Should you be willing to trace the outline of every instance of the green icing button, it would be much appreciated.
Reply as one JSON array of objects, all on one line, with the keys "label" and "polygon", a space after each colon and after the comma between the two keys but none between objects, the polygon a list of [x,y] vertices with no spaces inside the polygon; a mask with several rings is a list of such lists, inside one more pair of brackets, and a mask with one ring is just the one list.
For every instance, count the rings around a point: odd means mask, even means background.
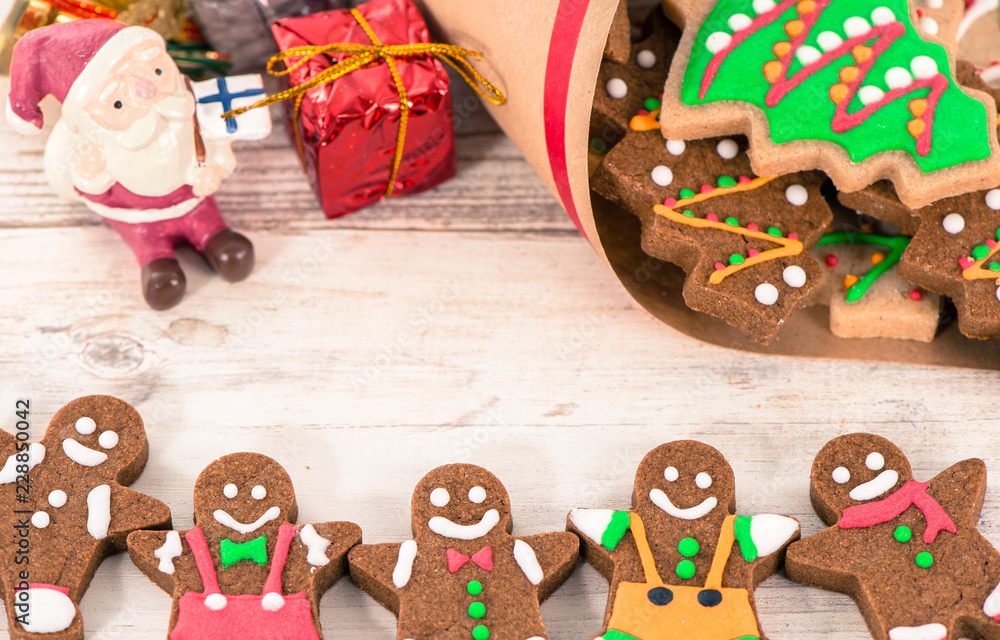
[{"label": "green icing button", "polygon": [[468,615],[475,619],[480,619],[484,617],[486,612],[486,608],[484,604],[480,602],[473,602],[468,609]]},{"label": "green icing button", "polygon": [[482,584],[478,581],[471,581],[467,586],[467,591],[470,595],[477,596],[481,594],[483,590]]},{"label": "green icing button", "polygon": [[698,554],[700,547],[699,543],[694,539],[689,537],[681,540],[678,546],[678,550],[681,555],[686,558],[691,558]]},{"label": "green icing button", "polygon": [[989,255],[990,250],[988,246],[984,244],[980,244],[973,248],[972,252],[972,256],[976,261],[981,260],[985,258]]},{"label": "green icing button", "polygon": [[910,541],[912,537],[912,532],[910,528],[906,526],[900,526],[895,529],[894,534],[894,538],[899,542],[904,543]]},{"label": "green icing button", "polygon": [[660,109],[662,104],[660,100],[656,98],[648,98],[644,100],[643,106],[646,110],[652,112]]},{"label": "green icing button", "polygon": [[490,633],[487,627],[483,625],[477,625],[472,631],[473,640],[488,640]]},{"label": "green icing button", "polygon": [[681,190],[679,194],[682,199],[686,199],[693,198],[695,194],[691,189],[686,189],[686,188]]},{"label": "green icing button", "polygon": [[676,566],[676,575],[683,580],[687,580],[693,578],[696,572],[696,568],[693,562],[689,560],[683,560]]},{"label": "green icing button", "polygon": [[916,557],[915,561],[918,567],[924,568],[928,568],[932,566],[934,561],[932,555],[928,552],[920,552]]}]

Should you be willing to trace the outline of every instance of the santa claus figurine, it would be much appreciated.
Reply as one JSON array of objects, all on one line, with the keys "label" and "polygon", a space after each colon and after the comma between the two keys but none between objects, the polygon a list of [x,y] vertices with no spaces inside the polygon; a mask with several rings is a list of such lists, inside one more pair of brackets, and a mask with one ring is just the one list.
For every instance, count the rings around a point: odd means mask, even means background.
[{"label": "santa claus figurine", "polygon": [[[254,265],[254,251],[249,239],[227,227],[212,196],[235,167],[232,129],[200,125],[196,115],[196,100],[188,82],[167,53],[164,39],[152,30],[97,18],[57,24],[28,32],[15,46],[11,67],[11,88],[7,103],[7,121],[21,133],[39,133],[43,127],[42,99],[51,94],[62,106],[61,117],[52,130],[44,155],[47,180],[60,195],[78,199],[108,222],[131,247],[142,267],[142,293],[151,308],[167,309],[180,302],[186,287],[186,278],[174,254],[175,246],[186,242],[195,248],[224,279],[233,282],[247,278]],[[232,97],[220,81],[222,98],[216,97],[215,106]]]}]

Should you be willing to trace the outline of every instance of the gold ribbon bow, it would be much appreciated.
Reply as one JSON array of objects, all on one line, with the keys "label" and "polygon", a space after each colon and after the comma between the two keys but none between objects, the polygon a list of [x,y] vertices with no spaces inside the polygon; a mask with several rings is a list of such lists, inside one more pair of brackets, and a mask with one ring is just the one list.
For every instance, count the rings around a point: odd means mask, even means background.
[{"label": "gold ribbon bow", "polygon": [[[304,164],[304,151],[298,124],[302,99],[306,91],[339,78],[360,69],[384,63],[388,66],[397,89],[400,103],[400,121],[392,167],[385,197],[391,197],[402,159],[409,113],[409,104],[406,88],[398,71],[396,58],[431,55],[450,66],[483,98],[498,106],[506,102],[504,95],[478,72],[466,58],[471,57],[479,58],[483,54],[451,45],[436,43],[417,43],[397,45],[383,45],[362,14],[357,9],[351,9],[351,13],[373,44],[338,43],[297,47],[277,53],[268,61],[267,72],[276,77],[286,76],[316,56],[331,53],[352,55],[326,69],[306,82],[261,100],[247,107],[238,108],[223,114],[223,118],[235,117],[250,110],[295,97],[294,111],[296,143],[300,161]],[[275,72],[274,64],[285,61],[286,69]],[[301,57],[289,67],[285,59]]]}]

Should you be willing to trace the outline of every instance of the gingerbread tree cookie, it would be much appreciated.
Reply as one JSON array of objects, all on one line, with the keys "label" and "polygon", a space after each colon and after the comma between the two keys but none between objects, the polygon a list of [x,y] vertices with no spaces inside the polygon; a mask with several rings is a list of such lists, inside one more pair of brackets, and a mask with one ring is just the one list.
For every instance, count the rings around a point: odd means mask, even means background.
[{"label": "gingerbread tree cookie", "polygon": [[997,109],[990,95],[962,88],[953,74],[954,63],[945,47],[923,34],[911,23],[911,6],[907,0],[724,0],[713,1],[665,0],[687,26],[665,87],[661,125],[665,137],[699,137],[737,133],[750,136],[753,167],[760,175],[780,175],[806,169],[823,169],[842,191],[854,191],[881,179],[892,180],[903,201],[914,207],[1000,182],[1000,154],[994,124]]},{"label": "gingerbread tree cookie", "polygon": [[174,598],[167,636],[172,640],[187,640],[227,638],[285,640],[319,640],[321,636],[318,613],[319,597],[335,583],[346,567],[347,551],[362,540],[360,527],[350,522],[330,522],[296,526],[297,508],[292,482],[285,470],[271,458],[257,453],[235,453],[215,460],[199,475],[194,490],[195,528],[187,531],[139,531],[128,536],[130,558],[143,573]]},{"label": "gingerbread tree cookie", "polygon": [[876,640],[954,640],[958,638],[1000,639],[1000,553],[976,530],[986,488],[986,470],[983,461],[973,458],[953,465],[928,482],[914,481],[906,456],[890,441],[875,435],[858,433],[838,437],[823,446],[812,466],[810,492],[814,508],[828,528],[791,545],[786,556],[786,571],[792,580],[850,595],[856,601]]},{"label": "gingerbread tree cookie", "polygon": [[820,280],[820,269],[808,250],[816,243],[833,215],[819,190],[824,176],[814,172],[771,178],[754,177],[742,139],[720,139],[691,141],[663,140],[658,131],[632,131],[608,153],[591,182],[593,190],[635,214],[642,222],[642,248],[648,255],[680,265],[688,273],[683,292],[687,306],[720,318],[767,344],[785,321]]},{"label": "gingerbread tree cookie", "polygon": [[[716,449],[696,441],[675,441],[657,447],[644,457],[636,473],[631,510],[575,509],[568,515],[568,527],[584,541],[584,559],[611,583],[602,638],[606,640],[639,640],[645,638],[680,640],[696,637],[748,640],[762,637],[753,602],[753,590],[778,569],[786,546],[800,534],[797,520],[780,515],[735,516],[735,479],[730,465]],[[690,635],[694,629],[705,635]]]},{"label": "gingerbread tree cookie", "polygon": [[476,640],[539,640],[547,638],[539,606],[571,573],[578,557],[579,543],[574,535],[563,532],[513,537],[508,493],[496,477],[483,468],[466,464],[451,464],[434,469],[419,482],[412,496],[412,524],[414,539],[398,544],[360,545],[351,551],[349,557],[352,578],[360,587],[399,618],[397,639]]},{"label": "gingerbread tree cookie", "polygon": [[[14,640],[82,640],[84,626],[79,604],[100,563],[110,554],[125,549],[126,536],[137,529],[170,527],[170,510],[162,503],[126,487],[137,480],[147,461],[148,447],[142,420],[134,408],[122,401],[108,396],[90,396],[71,401],[53,417],[41,442],[30,443],[0,430],[0,459],[6,461],[0,469],[0,493],[4,510],[0,522],[5,533],[0,539],[0,566],[2,591],[10,636]],[[23,401],[19,404],[21,421],[28,425],[31,406]]]}]

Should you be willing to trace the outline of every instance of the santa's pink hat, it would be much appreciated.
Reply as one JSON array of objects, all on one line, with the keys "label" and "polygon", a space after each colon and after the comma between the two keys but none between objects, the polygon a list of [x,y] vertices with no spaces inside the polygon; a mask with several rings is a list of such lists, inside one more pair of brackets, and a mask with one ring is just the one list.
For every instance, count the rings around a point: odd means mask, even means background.
[{"label": "santa's pink hat", "polygon": [[131,48],[146,40],[157,40],[163,45],[163,38],[152,30],[143,27],[129,26],[107,19],[85,19],[56,24],[27,32],[17,43],[13,51],[10,72],[10,91],[7,101],[6,115],[9,123],[20,133],[38,133],[45,124],[39,104],[46,95],[53,95],[62,105],[65,114],[81,109],[97,92],[112,66]]}]

